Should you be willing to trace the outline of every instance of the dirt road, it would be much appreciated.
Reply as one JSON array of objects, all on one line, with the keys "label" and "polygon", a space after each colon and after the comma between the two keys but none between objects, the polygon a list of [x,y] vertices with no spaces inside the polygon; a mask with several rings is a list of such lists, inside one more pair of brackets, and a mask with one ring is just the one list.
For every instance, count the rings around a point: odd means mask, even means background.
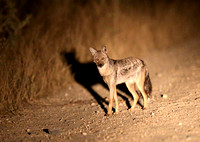
[{"label": "dirt road", "polygon": [[91,89],[99,95],[100,100],[92,95],[86,88],[77,83],[71,84],[59,94],[37,101],[25,107],[14,115],[6,114],[0,116],[0,141],[93,141],[111,141],[116,142],[127,141],[125,142],[140,141],[156,142],[163,141],[182,141],[200,141],[200,42],[192,41],[171,49],[158,51],[159,50],[150,51],[144,60],[147,64],[150,71],[153,87],[153,97],[148,101],[149,108],[143,111],[138,104],[133,112],[127,111],[129,102],[133,99],[128,95],[119,93],[119,115],[112,115],[108,117],[104,116],[107,105],[106,103],[109,92],[100,84],[93,85]]}]

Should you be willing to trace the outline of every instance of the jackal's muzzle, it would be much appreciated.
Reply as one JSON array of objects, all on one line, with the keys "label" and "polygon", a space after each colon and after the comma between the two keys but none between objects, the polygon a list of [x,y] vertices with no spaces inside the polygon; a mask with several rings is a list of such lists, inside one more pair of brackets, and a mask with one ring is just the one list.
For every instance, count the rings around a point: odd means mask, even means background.
[{"label": "jackal's muzzle", "polygon": [[99,67],[103,67],[104,66],[104,62],[99,61],[95,61],[96,65]]},{"label": "jackal's muzzle", "polygon": [[104,61],[97,59],[94,60],[94,61],[98,67],[103,67],[105,63],[104,62]]},{"label": "jackal's muzzle", "polygon": [[105,65],[100,63],[95,65],[99,66],[97,67],[103,67]]}]

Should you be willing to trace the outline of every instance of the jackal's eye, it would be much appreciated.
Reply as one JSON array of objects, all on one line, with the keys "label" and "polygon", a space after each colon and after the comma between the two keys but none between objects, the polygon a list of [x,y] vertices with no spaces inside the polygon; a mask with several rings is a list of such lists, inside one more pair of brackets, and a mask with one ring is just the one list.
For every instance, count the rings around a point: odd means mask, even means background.
[{"label": "jackal's eye", "polygon": [[104,60],[106,58],[102,57],[101,60]]}]

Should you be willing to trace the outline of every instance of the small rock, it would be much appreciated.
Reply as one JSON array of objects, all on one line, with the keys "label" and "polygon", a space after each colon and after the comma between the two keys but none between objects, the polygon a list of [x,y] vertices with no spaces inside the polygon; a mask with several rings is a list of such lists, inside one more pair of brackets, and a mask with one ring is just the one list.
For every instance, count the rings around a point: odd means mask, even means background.
[{"label": "small rock", "polygon": [[99,113],[99,111],[95,111],[95,113]]},{"label": "small rock", "polygon": [[151,114],[151,116],[154,116],[155,115],[152,111]]},{"label": "small rock", "polygon": [[85,136],[88,134],[85,132],[81,133]]},{"label": "small rock", "polygon": [[30,129],[26,129],[27,134],[30,135],[31,135]]},{"label": "small rock", "polygon": [[168,95],[167,94],[163,94],[160,96],[164,99],[167,99],[168,97]]},{"label": "small rock", "polygon": [[186,136],[186,138],[187,140],[191,140],[191,136],[187,135],[189,136]]},{"label": "small rock", "polygon": [[105,139],[109,139],[109,136],[106,136]]},{"label": "small rock", "polygon": [[49,129],[43,129],[43,133],[44,132],[48,134],[50,134],[50,133]]},{"label": "small rock", "polygon": [[156,74],[158,77],[162,77],[162,73],[158,73]]},{"label": "small rock", "polygon": [[65,97],[66,97],[70,94],[67,93],[65,93]]},{"label": "small rock", "polygon": [[52,130],[50,134],[55,135],[61,134],[61,131],[59,130],[53,130],[53,132]]},{"label": "small rock", "polygon": [[96,106],[96,103],[91,103],[91,106]]},{"label": "small rock", "polygon": [[65,106],[62,106],[62,109],[67,109],[67,108],[66,104]]},{"label": "small rock", "polygon": [[179,125],[180,126],[183,124],[180,122]]}]

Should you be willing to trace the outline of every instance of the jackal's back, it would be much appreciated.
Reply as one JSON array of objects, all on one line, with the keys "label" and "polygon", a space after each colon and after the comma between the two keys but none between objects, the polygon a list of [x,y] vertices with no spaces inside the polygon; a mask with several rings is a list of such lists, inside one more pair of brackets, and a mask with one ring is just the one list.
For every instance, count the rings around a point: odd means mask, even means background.
[{"label": "jackal's back", "polygon": [[118,60],[113,60],[113,61],[115,68],[116,72],[117,84],[119,84],[129,79],[129,78],[133,79],[137,77],[136,76],[141,72],[141,70],[145,65],[143,61],[137,58],[131,57],[129,57],[124,59]]}]

